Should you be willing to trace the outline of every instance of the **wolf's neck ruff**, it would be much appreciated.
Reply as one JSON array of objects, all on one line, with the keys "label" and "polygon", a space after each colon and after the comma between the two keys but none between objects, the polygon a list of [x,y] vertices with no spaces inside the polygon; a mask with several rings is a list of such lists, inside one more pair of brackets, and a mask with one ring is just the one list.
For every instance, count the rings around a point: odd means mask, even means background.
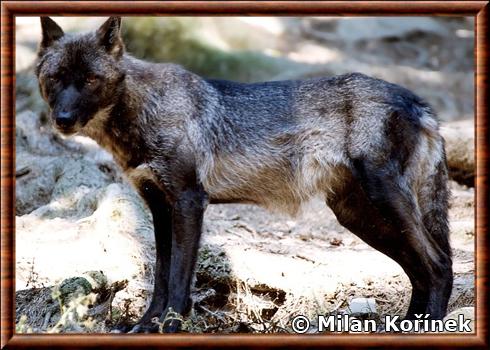
[{"label": "wolf's neck ruff", "polygon": [[111,153],[123,170],[136,167],[143,160],[140,160],[145,153],[142,147],[145,145],[143,132],[140,126],[141,122],[140,118],[142,102],[140,102],[141,98],[137,96],[138,90],[128,86],[126,80],[120,83],[124,85],[118,96],[115,96],[113,103],[106,107],[99,109],[80,131],[80,133],[93,139],[100,145]]}]

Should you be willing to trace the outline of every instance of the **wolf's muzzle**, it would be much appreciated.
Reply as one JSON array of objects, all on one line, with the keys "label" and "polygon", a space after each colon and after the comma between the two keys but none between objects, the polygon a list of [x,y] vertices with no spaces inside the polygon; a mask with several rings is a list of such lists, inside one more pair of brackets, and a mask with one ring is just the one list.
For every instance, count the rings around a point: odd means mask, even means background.
[{"label": "wolf's muzzle", "polygon": [[54,119],[55,119],[56,126],[62,129],[66,129],[71,128],[75,125],[77,119],[76,118],[74,113],[73,112],[65,111],[61,111],[56,114]]}]

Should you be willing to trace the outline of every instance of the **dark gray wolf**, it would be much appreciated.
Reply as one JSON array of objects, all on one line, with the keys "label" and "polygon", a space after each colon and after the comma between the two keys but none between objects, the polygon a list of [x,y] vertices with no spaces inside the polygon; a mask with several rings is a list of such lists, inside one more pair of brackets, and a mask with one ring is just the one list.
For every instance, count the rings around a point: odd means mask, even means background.
[{"label": "dark gray wolf", "polygon": [[[41,19],[43,36],[39,51],[36,71],[42,95],[49,105],[54,126],[65,135],[77,133],[89,136],[110,152],[147,204],[153,216],[156,246],[156,271],[154,291],[150,306],[131,332],[151,332],[157,329],[153,317],[164,319],[170,308],[181,315],[191,308],[190,288],[201,232],[203,214],[208,203],[252,203],[294,214],[313,195],[322,195],[340,223],[373,247],[398,262],[409,277],[413,288],[407,318],[415,318],[415,314],[430,314],[430,318],[439,319],[445,315],[453,281],[447,217],[448,203],[447,173],[444,146],[434,114],[423,100],[402,87],[356,73],[327,78],[247,84],[217,80],[206,80],[176,65],[148,63],[126,54],[120,35],[121,18],[110,17],[97,31],[81,35],[64,34],[61,28],[48,17]],[[164,324],[164,332],[176,332],[180,325],[179,320],[171,319]]]}]

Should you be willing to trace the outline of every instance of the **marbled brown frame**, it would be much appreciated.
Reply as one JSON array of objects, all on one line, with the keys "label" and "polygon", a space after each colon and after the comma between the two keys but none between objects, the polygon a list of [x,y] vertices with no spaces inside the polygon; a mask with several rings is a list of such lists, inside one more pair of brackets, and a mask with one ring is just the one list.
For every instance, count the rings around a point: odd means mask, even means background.
[{"label": "marbled brown frame", "polygon": [[[40,347],[48,348],[61,347],[71,348],[146,347],[156,348],[171,347],[311,347],[318,346],[353,347],[406,347],[425,346],[446,348],[459,347],[488,348],[488,301],[488,265],[489,259],[488,240],[488,187],[489,143],[487,106],[488,94],[488,1],[302,1],[113,1],[109,2],[87,1],[3,1],[1,7],[1,241],[1,348],[14,349]],[[14,316],[15,288],[15,200],[14,196],[15,182],[14,172],[15,166],[15,68],[15,16],[64,15],[106,16],[112,14],[124,15],[213,16],[261,16],[265,15],[286,16],[332,15],[337,16],[389,16],[393,15],[414,16],[426,15],[447,16],[474,16],[476,21],[475,49],[476,147],[476,303],[477,332],[473,335],[409,335],[387,334],[355,335],[286,335],[282,334],[262,335],[212,335],[204,334],[140,335],[118,334],[71,334],[59,335],[37,334],[15,334]]]}]

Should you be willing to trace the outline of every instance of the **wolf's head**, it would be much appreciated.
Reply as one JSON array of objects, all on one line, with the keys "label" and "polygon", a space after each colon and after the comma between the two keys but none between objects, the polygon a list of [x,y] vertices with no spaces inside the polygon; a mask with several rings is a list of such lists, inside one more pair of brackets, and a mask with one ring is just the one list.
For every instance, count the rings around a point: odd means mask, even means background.
[{"label": "wolf's head", "polygon": [[65,34],[61,28],[49,17],[41,17],[42,39],[39,49],[36,71],[42,96],[48,102],[51,112],[51,118],[56,128],[64,134],[72,134],[82,129],[91,119],[103,117],[119,97],[123,89],[125,76],[118,63],[124,52],[124,47],[120,34],[121,19],[117,17],[110,17],[97,31],[81,35],[75,35]]}]

